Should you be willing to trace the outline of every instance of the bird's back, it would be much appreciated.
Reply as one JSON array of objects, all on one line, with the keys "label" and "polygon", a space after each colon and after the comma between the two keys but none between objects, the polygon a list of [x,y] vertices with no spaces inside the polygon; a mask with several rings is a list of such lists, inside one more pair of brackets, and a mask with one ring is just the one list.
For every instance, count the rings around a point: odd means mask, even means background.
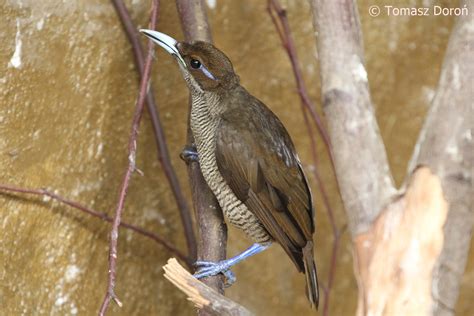
[{"label": "bird's back", "polygon": [[311,195],[291,138],[280,120],[260,101],[249,94],[241,87],[231,99],[231,103],[223,114],[217,130],[216,155],[217,162],[221,174],[239,200],[243,202],[251,212],[257,216],[274,240],[279,242],[296,263],[300,270],[303,268],[302,255],[302,248],[306,246],[307,241],[311,241],[314,230],[313,213]]},{"label": "bird's back", "polygon": [[313,211],[311,194],[297,154],[290,136],[281,122],[263,103],[246,92],[244,88],[239,88],[230,99],[227,109],[221,116],[217,131],[215,154],[217,164],[222,177],[239,201],[246,207],[248,214],[256,217],[271,239],[278,242],[295,264],[299,271],[305,273],[307,282],[307,294],[312,304],[317,305],[319,300],[316,267],[313,257],[313,245],[312,238],[314,231]]}]

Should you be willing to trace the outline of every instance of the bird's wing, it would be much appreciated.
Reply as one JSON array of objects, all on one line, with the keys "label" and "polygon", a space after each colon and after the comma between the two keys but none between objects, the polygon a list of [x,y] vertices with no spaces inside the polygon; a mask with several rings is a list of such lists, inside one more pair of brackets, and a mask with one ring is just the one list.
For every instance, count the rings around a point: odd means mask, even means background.
[{"label": "bird's wing", "polygon": [[229,111],[223,115],[217,132],[216,157],[219,170],[234,193],[260,221],[271,236],[279,243],[294,262],[300,271],[303,271],[302,249],[312,238],[314,228],[312,204],[310,191],[292,142],[286,130],[276,116],[264,105],[255,99],[252,105],[252,111]]}]

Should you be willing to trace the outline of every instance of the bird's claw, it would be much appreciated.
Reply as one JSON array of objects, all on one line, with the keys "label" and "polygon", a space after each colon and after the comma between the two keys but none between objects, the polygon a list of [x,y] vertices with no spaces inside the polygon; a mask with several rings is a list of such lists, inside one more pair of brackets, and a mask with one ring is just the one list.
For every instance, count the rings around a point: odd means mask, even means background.
[{"label": "bird's claw", "polygon": [[224,286],[227,287],[229,287],[236,282],[236,277],[232,271],[230,270],[226,270],[228,271],[224,271],[223,273],[226,279],[225,282]]},{"label": "bird's claw", "polygon": [[194,144],[192,145],[186,145],[183,149],[180,155],[180,158],[188,164],[192,162],[198,162],[199,160],[197,150]]},{"label": "bird's claw", "polygon": [[217,262],[203,261],[196,261],[195,266],[199,268],[194,275],[198,280],[205,277],[214,276],[221,273],[226,277],[225,287],[231,286],[236,280],[234,273],[230,270],[230,266],[226,260]]},{"label": "bird's claw", "polygon": [[209,261],[197,260],[194,264],[195,267],[200,268],[214,266],[216,265],[216,262]]}]

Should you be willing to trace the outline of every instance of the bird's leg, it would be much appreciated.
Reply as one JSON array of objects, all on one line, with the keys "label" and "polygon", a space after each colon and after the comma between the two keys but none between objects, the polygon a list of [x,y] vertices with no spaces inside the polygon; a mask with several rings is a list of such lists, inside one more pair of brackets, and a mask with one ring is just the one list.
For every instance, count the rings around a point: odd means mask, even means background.
[{"label": "bird's leg", "polygon": [[186,145],[183,149],[180,155],[180,158],[188,164],[192,162],[198,162],[199,160],[198,153],[195,145],[193,144],[189,145]]},{"label": "bird's leg", "polygon": [[272,243],[267,243],[263,244],[255,243],[245,251],[229,259],[216,262],[204,261],[198,261],[194,264],[200,269],[193,275],[198,279],[205,278],[203,277],[213,276],[221,273],[225,275],[227,279],[226,286],[232,285],[236,280],[234,274],[230,271],[230,267],[247,258],[263,251],[269,247]]}]

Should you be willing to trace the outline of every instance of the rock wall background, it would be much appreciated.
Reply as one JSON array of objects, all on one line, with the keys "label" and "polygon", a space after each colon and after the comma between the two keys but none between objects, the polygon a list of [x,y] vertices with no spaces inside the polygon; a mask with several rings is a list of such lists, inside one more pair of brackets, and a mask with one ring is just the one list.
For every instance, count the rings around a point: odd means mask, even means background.
[{"label": "rock wall background", "polygon": [[[59,1],[3,0],[0,4],[0,132],[0,183],[33,188],[47,187],[62,195],[112,215],[126,162],[126,145],[138,88],[137,73],[133,65],[131,50],[112,6],[107,0]],[[0,198],[0,313],[7,315],[51,314],[56,315],[89,315],[97,312],[105,292],[107,279],[108,224],[47,199],[1,193]],[[399,184],[404,178],[407,164],[430,101],[434,94],[445,48],[454,19],[446,16],[410,17],[380,15],[374,19],[367,12],[371,5],[395,5],[393,1],[364,1],[358,2],[365,43],[367,71],[378,120],[395,177]],[[244,86],[268,105],[284,122],[293,138],[306,168],[312,168],[308,140],[289,62],[267,13],[264,1],[208,1],[208,15],[216,45],[230,56]],[[109,315],[194,315],[194,310],[181,293],[163,278],[161,267],[171,255],[162,247],[136,233],[120,230],[117,293],[124,305],[121,309],[113,304]],[[260,315],[304,315],[310,311],[304,294],[304,280],[277,246],[233,269],[240,281],[226,292],[229,296]],[[144,176],[134,175],[123,219],[157,233],[185,250],[185,243],[177,209],[156,156],[151,127],[145,115],[140,132],[137,166],[144,172]],[[157,50],[153,71],[153,85],[174,165],[188,196],[187,175],[178,156],[185,140],[188,93],[174,61],[161,50]],[[313,100],[320,103],[316,49],[308,2],[302,0],[292,1],[282,1],[287,10],[307,84]],[[356,285],[353,275],[349,235],[345,232],[339,253],[337,271],[330,310],[333,315],[352,315],[356,306]],[[316,193],[317,218],[316,257],[322,282],[327,279],[332,240],[329,223],[319,197]],[[174,1],[161,1],[159,30],[179,39],[183,39]],[[464,279],[456,314],[467,315],[474,300],[474,256],[472,250]],[[339,227],[345,224],[344,212],[336,193],[337,188],[321,144],[321,157],[319,168],[335,209]],[[147,27],[150,1],[132,0],[126,2],[136,25]],[[231,228],[228,253],[232,255],[246,248],[250,242],[239,232]],[[455,6],[457,1],[397,1],[396,6],[432,7],[436,5]]]}]

